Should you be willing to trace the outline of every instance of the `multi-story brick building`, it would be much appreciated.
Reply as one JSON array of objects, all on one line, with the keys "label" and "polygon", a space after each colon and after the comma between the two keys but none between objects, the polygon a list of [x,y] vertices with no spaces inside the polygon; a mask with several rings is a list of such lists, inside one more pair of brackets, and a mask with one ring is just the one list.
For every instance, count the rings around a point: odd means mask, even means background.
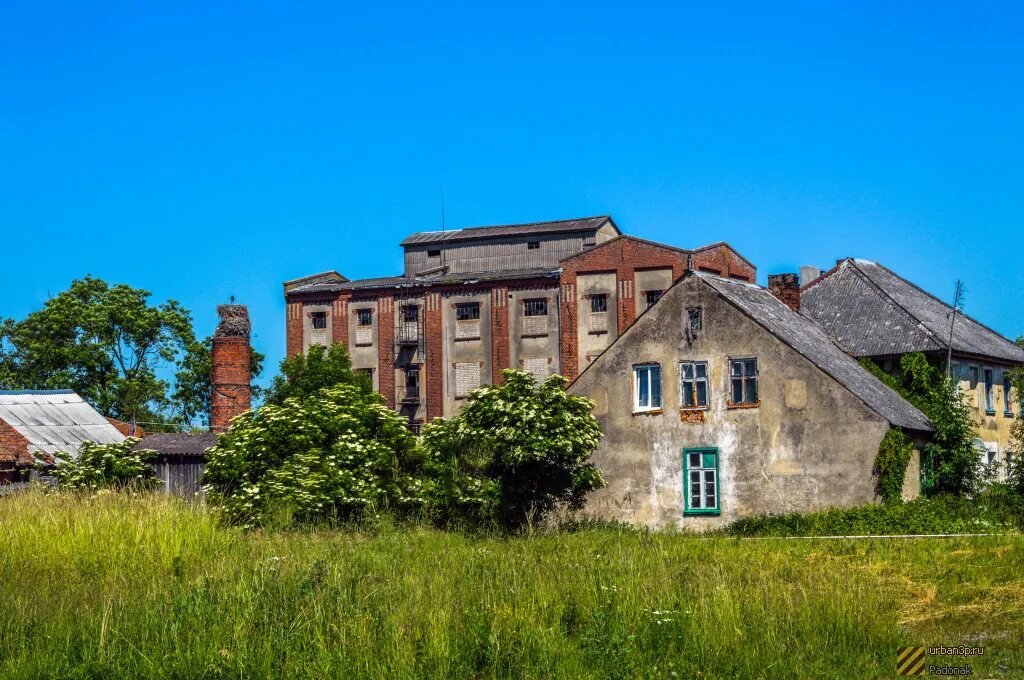
[{"label": "multi-story brick building", "polygon": [[352,281],[333,271],[285,282],[287,355],[305,352],[310,345],[342,342],[348,347],[355,369],[367,372],[389,405],[408,417],[413,426],[435,417],[456,414],[472,388],[500,381],[500,369],[511,367],[527,370],[542,378],[555,373],[574,378],[689,268],[753,283],[756,267],[724,242],[688,250],[623,235],[609,216],[414,234],[400,243],[406,253],[402,275]]}]

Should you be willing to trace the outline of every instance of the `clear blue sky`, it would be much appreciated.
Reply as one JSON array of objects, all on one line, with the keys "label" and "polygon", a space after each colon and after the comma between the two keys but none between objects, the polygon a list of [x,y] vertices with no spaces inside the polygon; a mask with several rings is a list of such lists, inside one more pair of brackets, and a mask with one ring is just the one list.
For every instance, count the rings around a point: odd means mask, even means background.
[{"label": "clear blue sky", "polygon": [[716,3],[507,5],[341,7],[340,3],[254,3],[246,10],[210,2],[151,4],[20,2],[0,7],[0,315],[20,318],[85,273],[150,289],[158,298],[175,297],[192,311],[200,334],[212,332],[215,306],[233,295],[251,307],[258,346],[274,369],[284,352],[283,280],[332,268],[352,278],[398,273],[402,259],[398,243],[410,231],[439,228],[439,186],[444,183],[449,227],[610,213],[627,233],[687,247],[726,239],[759,266],[759,277],[854,255],[878,260],[946,299],[959,276],[967,283],[967,312],[1012,338],[1024,333],[1019,295],[1024,288],[1024,17],[1018,3]]}]

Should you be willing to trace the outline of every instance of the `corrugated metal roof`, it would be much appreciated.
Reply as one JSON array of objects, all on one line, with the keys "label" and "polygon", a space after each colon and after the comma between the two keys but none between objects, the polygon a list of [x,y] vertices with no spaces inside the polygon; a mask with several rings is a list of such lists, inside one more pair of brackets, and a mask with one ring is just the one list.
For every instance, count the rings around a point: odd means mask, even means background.
[{"label": "corrugated metal roof", "polygon": [[112,443],[122,441],[125,437],[101,415],[73,391],[65,390],[47,391],[0,391],[0,419],[11,426],[29,441],[30,452],[42,452],[51,455],[57,451],[74,454],[83,442]]},{"label": "corrugated metal roof", "polygon": [[292,289],[288,294],[301,293],[338,292],[348,290],[363,290],[379,288],[410,287],[420,287],[438,285],[447,285],[488,281],[517,280],[536,278],[557,278],[561,269],[546,267],[482,272],[444,273],[429,276],[415,277],[403,277],[399,276],[370,278],[334,284],[318,283]]},{"label": "corrugated metal roof", "polygon": [[608,222],[614,223],[608,215],[562,220],[506,225],[469,227],[461,229],[442,231],[416,232],[405,239],[399,245],[406,246],[489,238],[563,232],[595,231]]},{"label": "corrugated metal roof", "polygon": [[[913,351],[945,351],[949,345],[950,319],[952,307],[878,263],[870,260],[848,259],[804,289],[801,295],[801,309],[820,323],[845,350],[857,356],[873,356],[897,354]],[[953,328],[952,349],[956,352],[988,357],[1012,363],[1024,363],[1024,349],[968,316],[958,312]]]},{"label": "corrugated metal roof", "polygon": [[848,389],[873,410],[893,425],[911,430],[926,432],[932,429],[929,421],[923,413],[864,369],[855,359],[841,349],[815,321],[790,309],[767,290],[759,286],[699,272],[689,274],[705,281],[740,310]]}]

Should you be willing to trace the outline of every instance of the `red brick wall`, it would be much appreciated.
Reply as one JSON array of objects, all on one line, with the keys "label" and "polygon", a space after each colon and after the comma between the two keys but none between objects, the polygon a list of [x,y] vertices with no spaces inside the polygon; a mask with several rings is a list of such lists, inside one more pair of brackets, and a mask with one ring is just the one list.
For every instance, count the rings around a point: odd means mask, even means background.
[{"label": "red brick wall", "polygon": [[286,301],[286,357],[292,357],[302,353],[303,349],[303,305],[301,301]]},{"label": "red brick wall", "polygon": [[377,321],[378,365],[379,369],[378,386],[379,393],[383,395],[389,408],[395,408],[395,298],[391,295],[381,295],[377,301],[378,316]]},{"label": "red brick wall", "polygon": [[509,326],[509,316],[510,312],[508,290],[505,286],[492,289],[491,320],[492,360],[493,384],[500,385],[503,381],[501,370],[510,367]]},{"label": "red brick wall", "polygon": [[12,426],[0,420],[0,470],[9,470],[16,465],[20,466],[29,465],[34,461],[28,450],[29,441]]},{"label": "red brick wall", "polygon": [[442,416],[444,403],[443,380],[444,371],[443,354],[442,313],[441,305],[443,299],[439,293],[431,292],[425,296],[426,300],[424,315],[425,353],[425,361],[426,415],[427,420]]},{"label": "red brick wall", "polygon": [[251,405],[250,380],[250,346],[248,337],[219,337],[215,335],[213,341],[211,379],[212,385],[210,431],[219,432],[226,431],[232,418],[250,409]]},{"label": "red brick wall", "polygon": [[343,343],[347,349],[349,341],[349,325],[350,321],[349,304],[351,297],[350,293],[346,292],[338,295],[332,304],[332,337],[334,343]]},{"label": "red brick wall", "polygon": [[752,283],[756,282],[756,269],[744,260],[728,244],[717,244],[712,246],[695,251],[692,260],[694,269],[699,270],[703,268],[713,270],[721,276],[726,277],[742,279]]}]

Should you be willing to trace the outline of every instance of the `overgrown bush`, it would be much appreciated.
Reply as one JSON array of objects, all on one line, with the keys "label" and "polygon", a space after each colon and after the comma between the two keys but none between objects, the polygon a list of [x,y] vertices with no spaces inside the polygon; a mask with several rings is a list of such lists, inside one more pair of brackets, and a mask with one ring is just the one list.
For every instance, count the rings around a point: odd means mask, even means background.
[{"label": "overgrown bush", "polygon": [[423,507],[425,501],[424,482],[415,437],[408,431],[405,420],[384,405],[382,397],[353,384],[339,384],[305,396],[287,397],[281,405],[269,404],[235,419],[230,430],[208,451],[203,480],[209,502],[222,506],[229,520],[245,526],[261,526],[277,522],[312,523],[359,518],[383,509],[399,514]]},{"label": "overgrown bush", "polygon": [[900,428],[892,427],[886,434],[880,444],[875,463],[875,469],[877,476],[876,491],[884,503],[902,503],[903,486],[907,467],[913,452],[913,445]]},{"label": "overgrown bush", "polygon": [[922,352],[902,354],[898,368],[890,375],[868,358],[861,359],[861,365],[921,410],[931,420],[934,430],[931,440],[922,447],[922,465],[925,469],[925,493],[932,496],[951,495],[966,497],[979,491],[982,472],[978,455],[973,446],[976,430],[968,405],[958,387],[941,368],[931,363]]},{"label": "overgrown bush", "polygon": [[311,345],[305,353],[287,358],[281,362],[279,375],[275,376],[266,396],[266,403],[281,406],[290,397],[310,397],[322,389],[342,384],[355,386],[368,393],[373,391],[372,383],[368,376],[353,371],[350,356],[344,344],[336,343],[325,349],[322,345]]},{"label": "overgrown bush", "polygon": [[1008,494],[1002,489],[990,493],[986,492],[976,499],[966,499],[948,496],[932,498],[919,498],[904,504],[877,504],[807,513],[774,514],[740,519],[726,526],[721,533],[738,536],[810,536],[889,535],[964,533],[1000,533],[1021,528],[1024,518],[1017,510],[1021,499]]},{"label": "overgrown bush", "polygon": [[491,517],[505,529],[517,530],[532,521],[541,520],[559,505],[575,510],[583,506],[587,493],[604,485],[602,475],[588,459],[600,442],[601,430],[592,413],[593,401],[565,393],[566,378],[552,375],[539,385],[528,371],[502,370],[503,384],[475,389],[457,418],[435,420],[424,428],[424,442],[433,479],[431,494],[432,506],[443,519]]},{"label": "overgrown bush", "polygon": [[140,440],[129,437],[120,442],[103,444],[83,441],[76,455],[58,451],[54,456],[56,465],[43,469],[57,480],[59,488],[69,490],[92,490],[130,488],[143,491],[160,485],[149,462],[157,454],[147,450],[134,451],[133,447]]}]

